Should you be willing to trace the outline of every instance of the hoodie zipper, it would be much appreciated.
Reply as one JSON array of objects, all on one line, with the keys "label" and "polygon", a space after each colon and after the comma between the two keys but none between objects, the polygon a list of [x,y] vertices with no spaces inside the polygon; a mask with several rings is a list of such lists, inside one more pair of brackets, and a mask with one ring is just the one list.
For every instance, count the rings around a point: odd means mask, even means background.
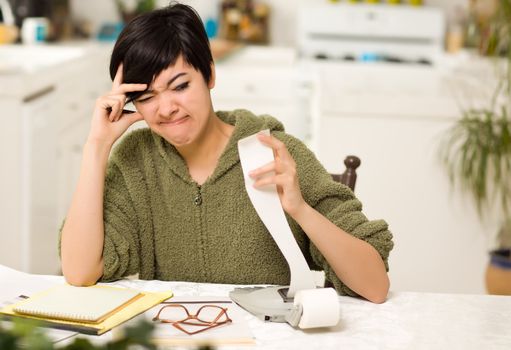
[{"label": "hoodie zipper", "polygon": [[194,202],[196,206],[200,206],[202,203],[201,186],[197,186],[197,191],[196,195],[194,199]]},{"label": "hoodie zipper", "polygon": [[207,261],[205,250],[206,245],[205,240],[206,242],[206,233],[204,232],[203,219],[203,212],[204,208],[200,208],[203,202],[201,190],[202,190],[201,186],[197,184],[197,190],[196,194],[194,198],[194,203],[198,209],[199,217],[199,226],[198,230],[200,233],[200,240],[199,253],[202,258],[204,268],[201,269],[202,274],[204,279],[206,280],[210,279],[208,275],[209,275],[209,271],[206,267],[208,266]]}]

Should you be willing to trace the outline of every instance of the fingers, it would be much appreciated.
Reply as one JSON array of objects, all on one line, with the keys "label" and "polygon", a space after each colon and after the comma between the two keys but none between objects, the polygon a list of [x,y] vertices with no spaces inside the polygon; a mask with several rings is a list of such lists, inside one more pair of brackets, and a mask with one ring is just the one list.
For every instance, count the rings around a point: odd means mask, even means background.
[{"label": "fingers", "polygon": [[115,100],[111,100],[107,102],[112,105],[106,108],[108,115],[108,120],[113,123],[122,120],[127,120],[129,125],[130,125],[140,120],[144,119],[142,115],[136,111],[128,110],[122,108],[123,105],[118,102],[120,101]]},{"label": "fingers", "polygon": [[295,162],[292,156],[287,149],[286,145],[281,141],[270,135],[258,134],[258,139],[264,144],[272,148],[275,160],[251,172],[250,176],[255,180],[253,186],[256,188],[263,188],[269,186],[275,186],[283,208],[287,213],[291,215],[298,212],[299,208],[303,208],[305,202],[301,193],[298,175]]},{"label": "fingers", "polygon": [[123,79],[123,65],[121,62],[118,67],[116,73],[116,74],[113,80],[113,90],[114,90],[121,86]]},{"label": "fingers", "polygon": [[134,117],[134,115],[141,117],[143,120],[143,118],[138,112],[130,110],[124,109],[122,109],[119,107],[115,108],[112,108],[108,118],[111,122],[116,122],[125,117],[128,116]]},{"label": "fingers", "polygon": [[146,89],[147,88],[147,84],[143,84],[133,83],[123,84],[123,64],[121,63],[118,67],[116,74],[113,81],[112,88],[112,92],[119,94],[117,93],[125,94],[129,92],[142,91]]},{"label": "fingers", "polygon": [[109,121],[115,121],[119,119],[125,109],[123,109],[126,103],[126,93],[131,92],[138,91],[142,91],[146,89],[147,84],[123,84],[118,87],[116,91],[112,91],[111,94],[104,97],[106,101],[110,101],[110,103],[104,104],[104,108],[107,110]]},{"label": "fingers", "polygon": [[106,110],[106,116],[110,122],[114,122],[120,119],[120,118],[124,112],[125,99],[124,95],[116,95],[112,96],[105,96],[98,99],[98,104],[100,108]]},{"label": "fingers", "polygon": [[256,178],[266,173],[268,173],[276,170],[275,168],[276,166],[274,161],[271,162],[263,166],[258,168],[251,171],[250,170],[249,176],[253,178]]},{"label": "fingers", "polygon": [[288,151],[284,143],[272,136],[263,134],[259,134],[258,137],[262,143],[272,148],[275,155],[275,160],[258,168],[251,171],[248,175],[254,180],[254,187],[261,187],[273,184],[277,185],[280,188],[288,188],[294,186],[297,181],[296,163]]},{"label": "fingers", "polygon": [[121,121],[125,121],[130,125],[134,124],[136,122],[140,121],[144,119],[142,115],[141,114],[137,112],[129,111],[131,113],[123,113],[122,116]]},{"label": "fingers", "polygon": [[107,114],[107,117],[111,123],[121,116],[124,105],[124,99],[125,99],[124,95],[114,95],[112,96],[105,96],[98,99],[98,102],[101,108],[105,110]]},{"label": "fingers", "polygon": [[112,92],[116,94],[125,94],[130,92],[143,91],[147,89],[147,84],[133,83],[129,83],[131,84],[122,84],[113,89]]},{"label": "fingers", "polygon": [[276,165],[276,171],[279,172],[284,171],[281,169],[288,168],[295,168],[296,164],[293,158],[287,149],[284,143],[273,136],[260,133],[257,138],[264,144],[268,146],[273,149]]},{"label": "fingers", "polygon": [[265,186],[276,183],[276,164],[274,160],[272,162],[251,171],[249,174],[250,177],[255,180],[253,184],[254,187],[257,188]]},{"label": "fingers", "polygon": [[114,91],[115,95],[110,95],[109,97],[115,100],[115,107],[111,104],[111,111],[109,111],[109,118],[111,122],[116,121],[120,118],[123,113],[129,113],[129,111],[125,112],[124,107],[126,103],[126,93],[137,91],[142,91],[146,89],[147,85],[145,84],[123,84],[119,86],[115,92]]},{"label": "fingers", "polygon": [[260,141],[264,144],[268,145],[269,146],[273,149],[278,149],[284,147],[285,149],[285,145],[282,142],[271,135],[269,135],[262,133],[258,133],[257,136]]},{"label": "fingers", "polygon": [[129,113],[129,111],[124,112],[124,107],[126,103],[126,93],[137,91],[142,91],[147,88],[147,84],[122,84],[119,86],[117,86],[115,91],[113,91],[109,94],[99,98],[98,100],[102,108],[105,109],[108,115],[108,119],[112,122],[119,120],[123,113]]},{"label": "fingers", "polygon": [[275,185],[279,188],[287,188],[293,185],[295,181],[294,177],[289,174],[281,174],[277,175],[273,174],[274,175],[263,176],[254,181],[253,185],[255,188],[259,188],[264,187],[270,185]]},{"label": "fingers", "polygon": [[286,164],[295,165],[294,159],[288,151],[284,143],[271,135],[260,133],[256,135],[260,141],[265,145],[272,148],[276,162],[282,162]]},{"label": "fingers", "polygon": [[260,141],[264,144],[272,148],[272,149],[274,153],[275,157],[279,157],[286,161],[292,160],[292,158],[283,142],[270,135],[262,134],[264,133],[259,133],[257,136]]}]

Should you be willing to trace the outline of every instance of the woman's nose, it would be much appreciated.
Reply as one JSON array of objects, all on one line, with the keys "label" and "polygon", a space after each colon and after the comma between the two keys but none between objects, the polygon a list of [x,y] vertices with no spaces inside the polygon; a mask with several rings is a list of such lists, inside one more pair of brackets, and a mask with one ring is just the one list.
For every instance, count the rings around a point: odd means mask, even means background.
[{"label": "woman's nose", "polygon": [[166,92],[163,93],[159,95],[159,113],[161,117],[169,119],[170,118],[178,111],[178,106],[176,102],[172,97],[170,93]]}]

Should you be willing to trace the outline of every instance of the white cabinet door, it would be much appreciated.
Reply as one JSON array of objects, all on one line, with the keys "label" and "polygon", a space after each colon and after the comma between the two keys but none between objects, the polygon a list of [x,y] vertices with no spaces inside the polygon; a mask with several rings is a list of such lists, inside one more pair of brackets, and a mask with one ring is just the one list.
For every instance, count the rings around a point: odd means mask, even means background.
[{"label": "white cabinet door", "polygon": [[438,153],[444,133],[455,121],[458,114],[455,103],[444,92],[441,77],[435,77],[433,70],[389,67],[388,72],[382,67],[367,67],[359,66],[344,70],[324,70],[321,81],[320,94],[313,117],[314,129],[313,145],[319,159],[331,173],[344,170],[343,160],[346,155],[353,154],[359,156],[361,160],[355,192],[364,205],[364,212],[369,219],[385,219],[394,235],[395,246],[390,256],[391,289],[398,290],[433,292],[484,293],[483,279],[488,245],[486,231],[492,233],[498,226],[496,222],[489,222],[483,227],[469,198],[451,189],[446,172],[440,161]]},{"label": "white cabinet door", "polygon": [[371,219],[383,219],[387,221],[394,236],[395,247],[390,256],[390,275],[393,290],[470,293],[483,293],[483,274],[486,263],[486,243],[483,228],[468,198],[451,191],[445,171],[439,161],[437,152],[440,138],[451,123],[432,120],[411,120],[384,118],[377,116],[357,117],[325,115],[322,122],[318,156],[328,170],[337,172],[343,168],[342,161],[345,155],[354,154],[361,158],[362,163],[358,171],[356,194],[364,206],[364,213]]},{"label": "white cabinet door", "polygon": [[291,134],[304,141],[310,139],[310,130],[309,97],[303,86],[297,78],[297,69],[293,66],[268,66],[264,67],[254,66],[237,66],[233,67],[227,65],[218,67],[216,85],[212,91],[213,105],[216,110],[246,109],[256,114],[269,114],[282,122],[287,133]]},{"label": "white cabinet door", "polygon": [[60,266],[57,250],[58,244],[58,229],[67,210],[76,182],[80,167],[81,149],[89,130],[90,119],[96,98],[110,89],[111,85],[107,73],[109,48],[105,47],[88,53],[79,59],[68,61],[61,66],[5,77],[16,89],[4,93],[0,97],[1,112],[0,117],[4,126],[0,130],[1,158],[6,169],[1,176],[0,217],[3,223],[0,248],[0,263],[18,269],[32,273],[54,274],[59,272]]},{"label": "white cabinet door", "polygon": [[41,87],[22,97],[0,98],[0,102],[5,113],[3,121],[4,126],[0,132],[2,143],[2,158],[6,168],[2,176],[2,197],[0,201],[0,217],[3,224],[0,249],[0,263],[27,272],[53,274],[59,271],[59,263],[57,253],[57,231],[56,214],[57,192],[57,156],[56,152],[57,134],[57,123],[55,109],[57,99],[55,86],[50,84]]},{"label": "white cabinet door", "polygon": [[58,184],[58,188],[57,192],[58,196],[57,212],[56,219],[60,224],[65,217],[69,208],[73,194],[75,190],[79,175],[82,155],[83,146],[86,140],[88,134],[90,123],[90,118],[83,118],[76,121],[73,127],[66,129],[66,132],[61,134],[58,141],[58,166],[57,170]]},{"label": "white cabinet door", "polygon": [[21,105],[20,101],[14,98],[4,97],[0,96],[0,105],[1,107],[0,118],[2,125],[0,129],[0,157],[2,164],[0,175],[0,220],[2,224],[0,231],[0,264],[1,264],[21,270],[21,242],[20,238],[21,226],[20,210],[22,201],[21,200],[20,191],[22,184],[22,180],[20,175],[21,169],[21,151],[20,147],[21,143],[19,137],[21,130]]},{"label": "white cabinet door", "polygon": [[58,85],[58,96],[59,102],[57,111],[59,123],[58,128],[58,168],[57,173],[58,179],[58,195],[57,214],[56,218],[60,225],[68,211],[76,186],[79,177],[83,147],[88,135],[94,106],[97,98],[111,90],[111,82],[107,73],[108,63],[108,55],[103,51],[99,50],[74,66],[70,71],[65,81]]},{"label": "white cabinet door", "polygon": [[21,177],[22,181],[21,192],[21,249],[22,269],[34,273],[57,273],[60,266],[57,251],[57,227],[56,218],[57,196],[57,134],[56,115],[54,111],[55,101],[54,86],[50,87],[32,98],[26,99],[22,105],[21,120],[22,124],[21,135]]}]

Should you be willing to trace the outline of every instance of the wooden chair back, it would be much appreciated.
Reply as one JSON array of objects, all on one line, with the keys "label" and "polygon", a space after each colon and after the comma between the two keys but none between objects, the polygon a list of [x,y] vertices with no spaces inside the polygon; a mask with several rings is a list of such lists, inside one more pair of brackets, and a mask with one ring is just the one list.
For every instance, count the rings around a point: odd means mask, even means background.
[{"label": "wooden chair back", "polygon": [[344,162],[346,169],[342,174],[331,174],[333,180],[341,183],[351,188],[352,191],[354,191],[357,177],[356,169],[360,166],[361,162],[360,158],[354,155],[350,155],[345,158]]}]

